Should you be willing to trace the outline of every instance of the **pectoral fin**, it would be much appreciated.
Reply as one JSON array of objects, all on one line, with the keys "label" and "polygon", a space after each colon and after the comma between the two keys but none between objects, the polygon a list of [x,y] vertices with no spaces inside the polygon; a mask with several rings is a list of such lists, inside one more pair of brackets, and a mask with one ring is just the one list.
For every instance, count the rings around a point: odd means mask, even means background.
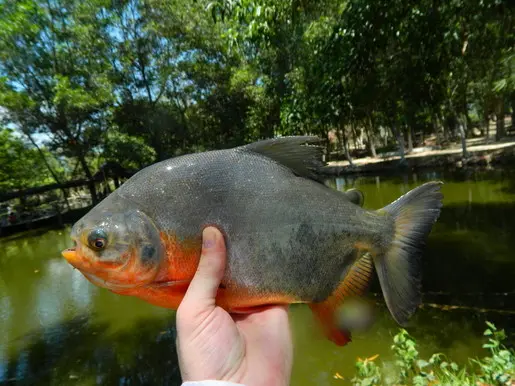
[{"label": "pectoral fin", "polygon": [[361,207],[363,207],[364,203],[364,194],[360,191],[358,189],[352,188],[353,189],[346,190],[344,193],[349,200],[350,201],[355,204]]}]

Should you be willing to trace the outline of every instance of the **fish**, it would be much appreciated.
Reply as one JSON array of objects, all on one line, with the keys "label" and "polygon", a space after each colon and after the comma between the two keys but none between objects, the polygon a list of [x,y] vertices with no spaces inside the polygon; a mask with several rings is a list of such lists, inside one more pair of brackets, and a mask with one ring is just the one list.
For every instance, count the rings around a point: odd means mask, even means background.
[{"label": "fish", "polygon": [[251,312],[275,305],[307,304],[315,316],[328,339],[341,347],[351,341],[351,333],[339,321],[338,313],[348,297],[363,297],[376,274],[389,313],[399,325],[405,326],[421,302],[422,254],[427,238],[439,216],[443,204],[442,181],[430,181],[415,188],[383,208],[371,210],[363,207],[364,195],[355,189],[345,192],[328,187],[319,171],[327,164],[323,160],[323,140],[315,136],[289,136],[262,140],[232,148],[187,154],[152,164],[136,173],[74,224],[70,235],[75,246],[61,252],[65,259],[92,283],[120,295],[133,296],[157,306],[177,310],[196,271],[201,253],[202,232],[205,227],[215,226],[223,235],[227,251],[227,264],[216,298],[217,305],[234,314]]}]

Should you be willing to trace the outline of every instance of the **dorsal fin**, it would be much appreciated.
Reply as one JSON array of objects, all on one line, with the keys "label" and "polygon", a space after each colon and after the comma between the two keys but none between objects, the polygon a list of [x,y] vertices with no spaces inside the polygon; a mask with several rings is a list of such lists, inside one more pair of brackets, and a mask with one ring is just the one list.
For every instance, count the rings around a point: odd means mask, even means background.
[{"label": "dorsal fin", "polygon": [[353,188],[344,192],[344,193],[349,200],[350,201],[355,204],[361,207],[363,207],[364,203],[364,195],[360,190]]},{"label": "dorsal fin", "polygon": [[272,159],[277,162],[291,169],[293,173],[299,176],[308,178],[320,182],[321,180],[316,171],[326,165],[322,159],[324,147],[318,145],[324,140],[315,136],[289,136],[259,141],[240,147],[243,149],[258,153]]}]

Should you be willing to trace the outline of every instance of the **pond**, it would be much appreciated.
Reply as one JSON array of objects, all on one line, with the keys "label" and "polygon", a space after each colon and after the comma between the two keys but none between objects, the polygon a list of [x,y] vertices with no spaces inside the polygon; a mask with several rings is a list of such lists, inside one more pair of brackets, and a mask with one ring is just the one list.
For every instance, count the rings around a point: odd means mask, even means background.
[{"label": "pond", "polygon": [[[181,385],[175,351],[174,312],[149,305],[137,299],[113,294],[89,283],[60,256],[61,250],[70,246],[68,229],[43,230],[0,240],[0,384],[61,385]],[[482,333],[487,319],[507,330],[509,344],[515,343],[515,253],[515,173],[497,170],[491,171],[428,172],[395,176],[350,177],[330,179],[328,183],[334,188],[342,190],[357,187],[365,193],[365,207],[377,209],[384,206],[412,188],[428,180],[439,179],[444,181],[445,204],[441,216],[430,237],[424,255],[424,304],[413,317],[407,330],[416,340],[422,356],[441,351],[461,364],[469,358],[484,355]],[[391,344],[398,327],[387,312],[381,296],[377,295],[378,318],[371,331],[353,336],[353,343],[340,348],[322,337],[307,306],[293,306],[290,311],[295,350],[292,385],[346,385],[353,376],[355,360],[379,354],[377,361],[392,361]],[[376,281],[371,290],[378,292]],[[337,372],[345,379],[334,378]]]}]

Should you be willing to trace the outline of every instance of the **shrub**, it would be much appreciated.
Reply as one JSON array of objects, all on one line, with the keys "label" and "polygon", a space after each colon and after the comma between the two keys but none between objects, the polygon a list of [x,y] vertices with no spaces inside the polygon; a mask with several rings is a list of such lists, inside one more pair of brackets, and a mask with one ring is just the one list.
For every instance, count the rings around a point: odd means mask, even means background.
[{"label": "shrub", "polygon": [[468,364],[461,366],[449,360],[441,353],[433,354],[428,360],[420,359],[415,340],[403,328],[395,336],[391,348],[395,355],[394,371],[388,373],[375,362],[377,356],[363,360],[359,359],[356,364],[356,375],[351,381],[354,386],[388,385],[395,386],[411,385],[416,386],[456,385],[471,386],[515,386],[515,351],[506,348],[502,343],[506,338],[504,331],[498,329],[491,323],[487,322],[487,328],[483,334],[489,340],[482,346],[489,351],[489,355],[482,359],[470,359]]}]

